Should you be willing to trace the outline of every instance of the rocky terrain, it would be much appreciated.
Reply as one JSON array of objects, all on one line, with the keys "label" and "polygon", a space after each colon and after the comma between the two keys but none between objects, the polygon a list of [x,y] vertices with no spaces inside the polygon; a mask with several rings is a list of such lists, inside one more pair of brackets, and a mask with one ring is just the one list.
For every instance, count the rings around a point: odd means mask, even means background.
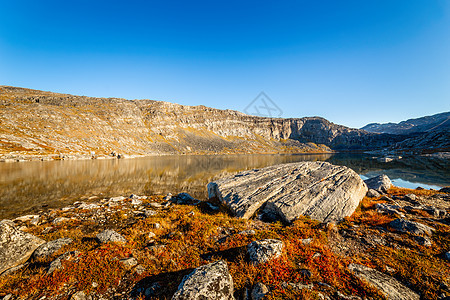
[{"label": "rocky terrain", "polygon": [[129,100],[113,98],[96,98],[55,93],[5,86],[0,86],[0,155],[5,159],[28,159],[32,157],[60,158],[93,157],[114,155],[121,157],[141,155],[178,154],[256,153],[329,152],[333,150],[376,149],[384,148],[404,139],[403,136],[373,133],[334,124],[322,118],[316,117],[281,119],[251,116],[229,110],[221,110],[200,106],[185,106],[166,102],[149,100]]},{"label": "rocky terrain", "polygon": [[[317,221],[300,215],[289,224],[262,221],[261,214],[255,213],[247,219],[232,217],[228,208],[215,200],[200,201],[185,193],[163,196],[129,196],[98,199],[93,202],[76,202],[65,208],[39,212],[0,222],[0,297],[6,299],[265,299],[447,299],[450,294],[450,222],[450,188],[444,188],[439,191],[401,189],[393,187],[388,177],[383,175],[365,181],[368,191],[357,207],[338,223]],[[337,187],[342,180],[335,180]]]}]

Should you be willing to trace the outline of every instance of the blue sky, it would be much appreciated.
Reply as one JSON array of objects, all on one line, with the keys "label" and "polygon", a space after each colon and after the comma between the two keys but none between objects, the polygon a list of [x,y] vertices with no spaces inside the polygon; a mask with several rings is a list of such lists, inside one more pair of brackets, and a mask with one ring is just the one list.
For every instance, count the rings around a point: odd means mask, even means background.
[{"label": "blue sky", "polygon": [[265,92],[283,112],[282,117],[322,116],[333,122],[358,128],[368,123],[397,121],[450,110],[450,0],[308,1],[92,1],[3,1],[0,12],[0,85],[9,85],[89,96],[163,100],[188,105],[201,105],[242,111],[261,91]]}]

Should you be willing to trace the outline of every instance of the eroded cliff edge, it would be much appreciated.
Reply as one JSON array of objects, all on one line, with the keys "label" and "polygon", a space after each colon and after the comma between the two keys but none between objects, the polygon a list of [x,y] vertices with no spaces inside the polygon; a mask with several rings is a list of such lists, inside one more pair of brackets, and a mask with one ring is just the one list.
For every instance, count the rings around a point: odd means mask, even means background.
[{"label": "eroded cliff edge", "polygon": [[0,85],[0,155],[46,155],[57,154],[74,155],[78,154],[89,155],[94,152],[98,155],[108,154],[114,151],[121,154],[134,155],[240,153],[272,153],[327,152],[334,150],[369,150],[386,148],[406,137],[395,135],[372,133],[335,124],[319,117],[291,118],[270,118],[251,116],[233,110],[222,110],[201,106],[186,106],[167,102],[148,100],[130,100],[115,98],[97,98],[54,93]]}]

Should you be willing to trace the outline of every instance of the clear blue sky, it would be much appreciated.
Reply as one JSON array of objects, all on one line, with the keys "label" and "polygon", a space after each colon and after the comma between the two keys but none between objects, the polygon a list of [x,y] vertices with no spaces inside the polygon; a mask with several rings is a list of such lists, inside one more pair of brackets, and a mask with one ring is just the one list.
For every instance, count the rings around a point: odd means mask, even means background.
[{"label": "clear blue sky", "polygon": [[0,84],[82,95],[103,97],[144,98],[168,101],[189,105],[203,105],[242,111],[263,90],[281,109],[284,117],[322,116],[336,123],[354,127],[360,127],[371,122],[401,121],[406,119],[450,110],[450,0],[306,1],[129,1],[29,1],[2,1],[0,8]]}]

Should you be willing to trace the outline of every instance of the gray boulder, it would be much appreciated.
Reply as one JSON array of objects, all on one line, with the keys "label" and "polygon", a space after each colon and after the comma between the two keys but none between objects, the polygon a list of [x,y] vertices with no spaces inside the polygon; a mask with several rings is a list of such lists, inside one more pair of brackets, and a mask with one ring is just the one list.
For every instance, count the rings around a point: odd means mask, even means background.
[{"label": "gray boulder", "polygon": [[262,300],[269,292],[269,288],[268,290],[267,286],[260,282],[257,282],[253,287],[251,294],[251,300]]},{"label": "gray boulder", "polygon": [[74,241],[70,238],[61,238],[56,240],[48,242],[40,246],[34,251],[33,256],[35,258],[42,258],[47,257],[52,255],[59,250],[64,246],[73,242]]},{"label": "gray boulder", "polygon": [[256,241],[251,242],[248,246],[248,252],[251,262],[256,265],[262,263],[264,263],[270,260],[281,256],[284,245],[282,241],[274,239],[266,239],[262,240]]},{"label": "gray boulder", "polygon": [[380,195],[381,194],[377,191],[373,189],[369,189],[366,195],[367,197],[376,198],[374,197],[379,197]]},{"label": "gray boulder", "polygon": [[387,175],[382,174],[378,176],[368,179],[364,181],[369,189],[372,189],[377,191],[380,193],[386,193],[393,185],[391,181]]},{"label": "gray boulder", "polygon": [[16,228],[13,222],[6,220],[0,221],[0,274],[9,269],[24,263],[40,245],[44,244],[45,240],[24,232]]},{"label": "gray boulder", "polygon": [[96,235],[97,240],[102,243],[113,242],[121,242],[126,243],[127,241],[124,237],[115,231],[113,230],[105,230]]},{"label": "gray boulder", "polygon": [[172,298],[172,300],[206,300],[210,299],[225,300],[234,299],[233,292],[234,294],[234,286],[233,281],[228,269],[226,262],[222,261],[216,261],[216,262],[196,268],[194,271],[184,277],[176,292]]},{"label": "gray boulder", "polygon": [[387,299],[392,300],[419,300],[420,296],[416,293],[398,281],[394,278],[390,276],[378,271],[359,264],[350,264],[348,268],[352,272],[360,279],[365,281],[369,283],[379,290]]},{"label": "gray boulder", "polygon": [[265,211],[282,219],[287,222],[291,222],[301,216],[308,216],[322,222],[339,221],[352,214],[366,194],[367,188],[356,172],[344,166],[335,166],[326,162],[298,162],[278,165],[242,172],[230,177],[224,178],[207,184],[209,198],[216,198],[224,204],[238,217],[247,219],[253,216],[259,208],[265,205]]},{"label": "gray boulder", "polygon": [[434,230],[434,229],[426,225],[416,222],[411,221],[404,219],[399,218],[394,220],[389,223],[389,226],[398,231],[406,233],[410,233],[418,235],[431,235]]}]

